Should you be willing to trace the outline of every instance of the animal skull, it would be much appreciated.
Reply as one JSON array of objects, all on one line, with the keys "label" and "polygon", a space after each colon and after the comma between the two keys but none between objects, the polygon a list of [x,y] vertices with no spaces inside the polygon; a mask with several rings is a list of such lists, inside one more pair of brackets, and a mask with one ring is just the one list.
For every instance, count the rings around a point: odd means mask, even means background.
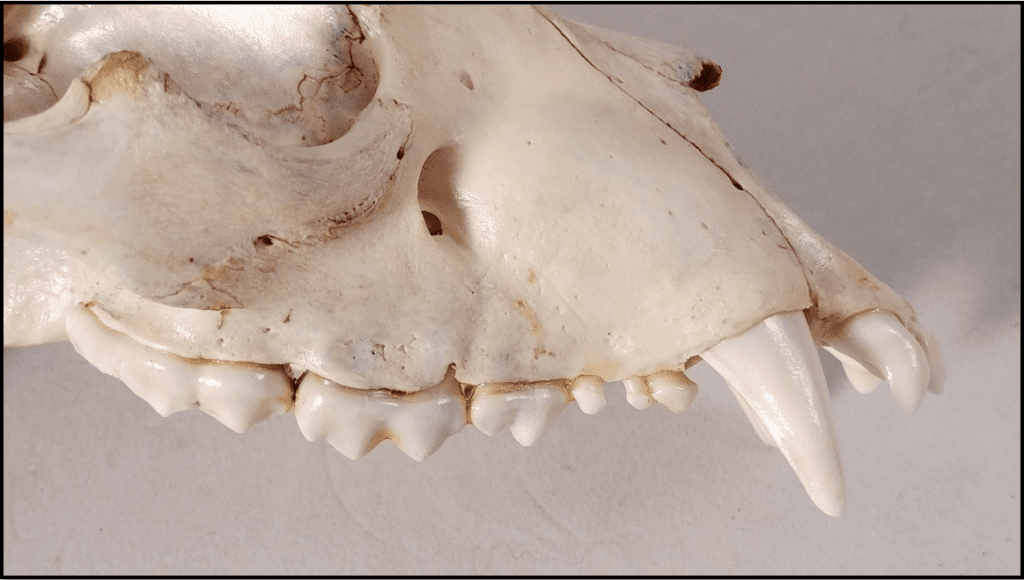
[{"label": "animal skull", "polygon": [[323,438],[353,459],[389,438],[413,458],[424,459],[469,421],[491,436],[507,426],[523,445],[533,444],[569,401],[594,414],[604,405],[603,382],[623,381],[630,404],[645,409],[655,401],[681,413],[697,393],[684,371],[701,357],[724,376],[763,442],[779,447],[820,509],[838,516],[845,494],[832,431],[829,399],[815,343],[838,355],[856,389],[867,393],[885,378],[902,408],[913,411],[927,390],[940,392],[943,372],[937,347],[905,300],[811,230],[764,187],[737,158],[695,95],[718,84],[720,67],[685,50],[567,21],[540,7],[366,7],[102,6],[4,9],[4,347],[68,340],[97,368],[120,378],[164,416],[197,406],[239,432],[276,413],[293,412],[308,440]]}]

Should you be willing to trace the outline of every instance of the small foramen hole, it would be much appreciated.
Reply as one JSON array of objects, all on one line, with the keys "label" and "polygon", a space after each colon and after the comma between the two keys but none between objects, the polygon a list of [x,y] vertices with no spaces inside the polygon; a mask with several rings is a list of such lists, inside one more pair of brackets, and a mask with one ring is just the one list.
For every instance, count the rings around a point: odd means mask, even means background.
[{"label": "small foramen hole", "polygon": [[254,241],[254,245],[258,250],[264,247],[272,246],[274,242],[273,243],[273,238],[267,235],[264,235],[259,237]]},{"label": "small foramen hole", "polygon": [[459,80],[466,88],[472,91],[474,88],[474,84],[471,77],[469,73],[465,71],[463,71],[460,76]]},{"label": "small foramen hole", "polygon": [[442,235],[443,232],[440,220],[437,216],[430,212],[426,211],[421,211],[427,228],[431,236],[435,236]]},{"label": "small foramen hole", "polygon": [[405,153],[405,149],[402,145],[398,150],[396,156],[398,160],[404,159],[403,158]]},{"label": "small foramen hole", "polygon": [[29,51],[29,41],[25,38],[14,38],[3,43],[4,53],[4,62],[16,62],[26,57]]},{"label": "small foramen hole", "polygon": [[710,60],[702,59],[701,62],[702,67],[695,77],[687,83],[689,87],[699,92],[704,92],[715,88],[721,80],[722,68],[718,65]]}]

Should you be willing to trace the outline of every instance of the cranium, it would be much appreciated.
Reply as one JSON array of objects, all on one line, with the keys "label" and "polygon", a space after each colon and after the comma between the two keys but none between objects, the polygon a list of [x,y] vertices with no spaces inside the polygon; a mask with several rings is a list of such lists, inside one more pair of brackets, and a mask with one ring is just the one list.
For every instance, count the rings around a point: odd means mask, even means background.
[{"label": "cranium", "polygon": [[4,346],[23,346],[67,339],[97,368],[120,378],[164,416],[197,406],[239,432],[276,413],[293,412],[307,439],[323,438],[354,459],[387,438],[420,460],[469,422],[491,435],[508,426],[518,441],[530,446],[569,401],[594,414],[604,405],[603,383],[622,380],[631,405],[684,411],[697,392],[684,370],[701,358],[723,374],[762,441],[780,448],[818,507],[838,516],[845,496],[816,343],[838,355],[855,387],[866,393],[885,378],[902,408],[913,411],[927,390],[941,390],[941,358],[907,302],[808,227],[762,185],[733,153],[695,94],[717,85],[720,67],[683,49],[569,22],[541,8],[404,6],[316,8],[135,7],[130,28],[119,24],[127,7],[5,9],[4,42],[16,55],[5,67],[5,219]]}]

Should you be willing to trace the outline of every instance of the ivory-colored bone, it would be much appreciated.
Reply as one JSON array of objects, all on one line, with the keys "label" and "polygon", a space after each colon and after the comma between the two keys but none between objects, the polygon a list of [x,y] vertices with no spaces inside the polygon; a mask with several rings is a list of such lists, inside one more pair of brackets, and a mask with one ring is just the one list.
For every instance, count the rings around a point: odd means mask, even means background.
[{"label": "ivory-colored bone", "polygon": [[736,157],[696,95],[717,86],[722,68],[691,51],[567,21],[542,8],[523,6],[23,6],[4,9],[4,343],[15,347],[71,338],[88,360],[125,379],[162,413],[200,405],[237,431],[293,405],[307,438],[324,438],[354,458],[388,437],[417,460],[426,457],[468,420],[490,435],[508,427],[519,442],[531,446],[572,399],[588,414],[604,407],[603,382],[623,381],[631,405],[685,411],[698,390],[682,371],[703,355],[725,374],[759,437],[784,453],[819,506],[835,516],[841,510],[843,487],[823,375],[813,356],[815,343],[838,351],[858,388],[868,390],[884,374],[902,407],[909,410],[943,383],[942,358],[907,302],[792,214]]}]

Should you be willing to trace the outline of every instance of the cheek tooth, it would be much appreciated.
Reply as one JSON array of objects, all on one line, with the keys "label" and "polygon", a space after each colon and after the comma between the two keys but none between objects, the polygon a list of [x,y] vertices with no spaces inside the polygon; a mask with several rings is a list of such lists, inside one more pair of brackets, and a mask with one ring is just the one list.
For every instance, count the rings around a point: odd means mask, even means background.
[{"label": "cheek tooth", "polygon": [[645,377],[648,385],[651,390],[651,397],[674,413],[683,413],[689,406],[697,395],[698,388],[696,384],[687,377],[683,372],[666,370],[654,373]]},{"label": "cheek tooth", "polygon": [[572,381],[571,394],[578,404],[579,408],[586,414],[595,414],[605,407],[606,403],[606,399],[604,393],[604,382],[601,378],[591,375],[581,375]]},{"label": "cheek tooth", "polygon": [[627,400],[630,405],[639,410],[645,410],[652,406],[655,400],[651,398],[651,389],[644,377],[640,376],[625,378],[621,381],[624,387]]},{"label": "cheek tooth", "polygon": [[[857,316],[847,322],[841,332],[829,339],[827,349],[843,362],[847,374],[855,388],[861,392],[869,392],[883,377],[889,383],[893,396],[904,411],[911,412],[919,405],[929,387],[930,377],[930,366],[924,350],[915,338],[899,321],[889,314],[874,312]],[[872,381],[871,388],[865,388]]]},{"label": "cheek tooth", "polygon": [[163,416],[198,407],[238,433],[275,414],[286,412],[291,405],[292,393],[291,382],[280,369],[249,363],[201,362],[158,351],[140,344],[126,335],[109,329],[82,305],[76,305],[68,314],[67,322],[68,336],[80,354],[103,372],[119,378]]},{"label": "cheek tooth", "polygon": [[802,312],[791,312],[770,317],[746,331],[711,347],[701,355],[735,390],[747,403],[796,473],[814,503],[828,515],[839,516],[845,496],[841,469],[835,444],[830,402],[824,376],[814,343]]},{"label": "cheek tooth", "polygon": [[308,371],[301,382],[297,392],[294,413],[300,430],[309,442],[324,438],[336,449],[348,458],[355,460],[365,456],[384,439],[380,434],[383,424],[372,408],[371,391],[348,388]]},{"label": "cheek tooth", "polygon": [[492,437],[505,427],[509,427],[514,438],[523,446],[531,446],[539,440],[565,407],[568,401],[564,390],[558,385],[546,383],[524,387],[517,387],[502,383],[492,383],[479,385],[475,390],[470,408],[471,422],[481,431]]},{"label": "cheek tooth", "polygon": [[193,371],[183,359],[145,347],[122,333],[111,330],[100,322],[95,315],[80,303],[70,309],[67,316],[67,332],[69,340],[82,356],[104,373],[120,379],[136,394],[147,402],[160,414],[165,417],[177,412],[196,408],[198,404]]},{"label": "cheek tooth", "polygon": [[342,454],[354,460],[363,457],[385,439],[391,439],[398,448],[417,461],[421,461],[436,451],[446,439],[461,430],[466,425],[465,404],[458,383],[451,371],[441,384],[421,392],[405,395],[396,395],[385,391],[348,388],[308,371],[301,382],[297,392],[294,412],[301,432],[310,441],[325,439]]},{"label": "cheek tooth", "polygon": [[454,372],[450,371],[445,380],[439,385],[426,391],[403,396],[394,408],[394,413],[388,421],[391,432],[391,439],[401,450],[414,459],[421,461],[433,454],[443,444],[445,440],[461,430],[467,423],[465,402],[459,384],[454,377]]},{"label": "cheek tooth", "polygon": [[287,412],[292,405],[292,384],[283,371],[255,364],[218,362],[194,366],[196,378],[200,408],[236,432],[242,433],[252,426],[274,415]]}]

